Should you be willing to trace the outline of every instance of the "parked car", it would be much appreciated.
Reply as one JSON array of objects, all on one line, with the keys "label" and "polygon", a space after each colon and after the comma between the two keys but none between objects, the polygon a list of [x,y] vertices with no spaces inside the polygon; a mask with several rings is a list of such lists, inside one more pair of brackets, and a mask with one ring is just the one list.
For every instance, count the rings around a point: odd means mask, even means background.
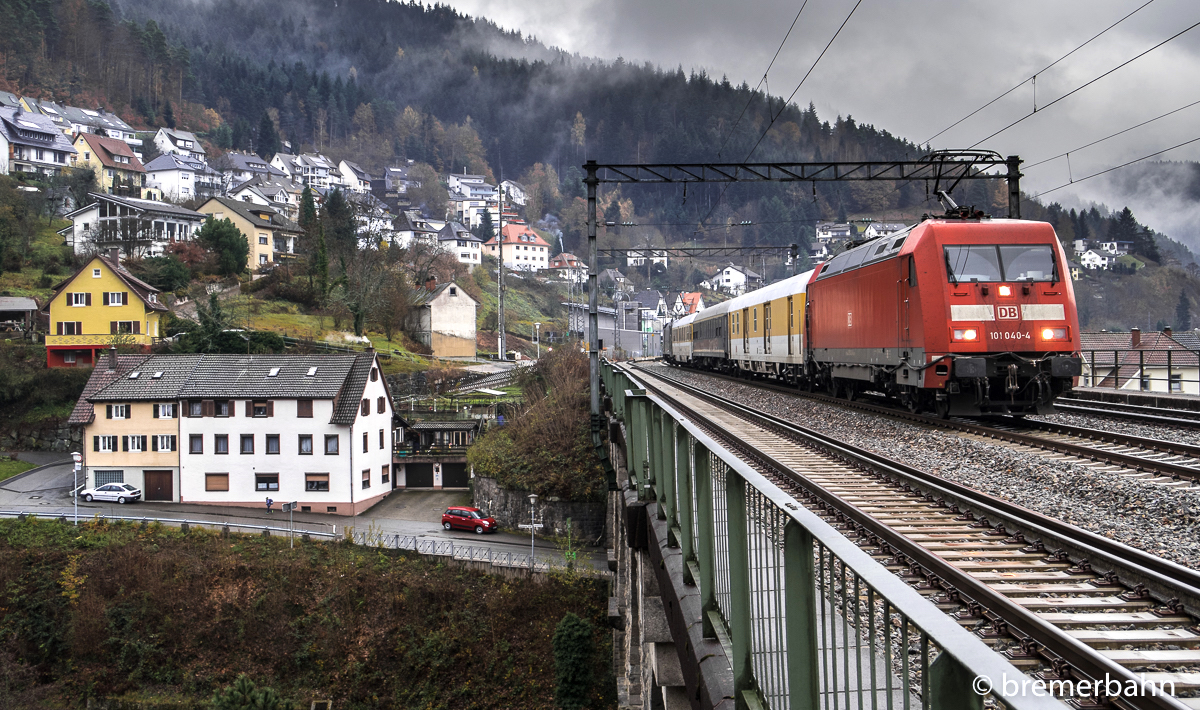
[{"label": "parked car", "polygon": [[80,492],[80,496],[86,501],[90,502],[94,500],[107,501],[113,501],[122,504],[139,500],[142,495],[141,489],[125,483],[110,483],[91,489],[86,489]]},{"label": "parked car", "polygon": [[477,534],[482,534],[486,532],[498,532],[498,526],[494,518],[478,508],[462,506],[454,506],[449,508],[443,513],[442,520],[443,527],[447,530],[457,529],[472,530]]}]

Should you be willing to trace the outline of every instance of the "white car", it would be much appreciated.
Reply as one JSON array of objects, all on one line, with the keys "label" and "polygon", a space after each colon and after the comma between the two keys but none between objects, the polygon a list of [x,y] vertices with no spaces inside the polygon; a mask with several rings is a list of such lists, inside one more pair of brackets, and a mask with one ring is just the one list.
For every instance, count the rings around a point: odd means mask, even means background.
[{"label": "white car", "polygon": [[83,490],[79,494],[85,501],[90,502],[94,500],[103,501],[114,501],[120,504],[137,501],[143,496],[141,490],[129,484],[123,483],[110,483],[96,488]]}]

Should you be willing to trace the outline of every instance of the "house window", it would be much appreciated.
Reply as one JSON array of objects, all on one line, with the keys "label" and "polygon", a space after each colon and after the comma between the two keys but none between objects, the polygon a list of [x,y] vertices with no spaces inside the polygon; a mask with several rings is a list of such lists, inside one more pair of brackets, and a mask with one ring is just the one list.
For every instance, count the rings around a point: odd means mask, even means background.
[{"label": "house window", "polygon": [[63,353],[63,362],[66,364],[75,364],[77,360],[76,352],[72,351],[68,351]]},{"label": "house window", "polygon": [[130,405],[126,404],[121,404],[117,405],[107,405],[107,419],[128,419],[130,416]]},{"label": "house window", "polygon": [[325,435],[325,455],[339,455],[339,436],[335,434],[336,435]]},{"label": "house window", "polygon": [[269,403],[264,401],[255,401],[252,405],[252,417],[265,417],[269,416]]},{"label": "house window", "polygon": [[[96,268],[92,270],[92,277],[95,278],[100,278],[101,276],[101,269],[97,268]],[[85,228],[86,230],[86,226],[85,224]]]},{"label": "house window", "polygon": [[146,451],[147,445],[147,437],[143,435],[131,435],[122,437],[123,450],[136,453]]},{"label": "house window", "polygon": [[267,245],[268,243],[268,237],[265,235],[259,235],[259,244],[262,245]]},{"label": "house window", "polygon": [[363,432],[362,439],[362,449],[363,453],[367,453],[369,450],[369,438],[367,432]]},{"label": "house window", "polygon": [[306,473],[305,477],[306,487],[306,491],[321,492],[325,492],[329,491],[329,474],[325,473]]},{"label": "house window", "polygon": [[199,434],[189,434],[189,453],[194,454],[203,454],[203,436]]},{"label": "house window", "polygon": [[390,481],[390,465],[383,465],[381,471],[381,482],[384,484],[388,484]]},{"label": "house window", "polygon": [[266,452],[268,455],[280,453],[280,435],[276,434],[266,434]]},{"label": "house window", "polygon": [[254,454],[254,434],[242,434],[240,437],[240,450],[241,454]]},{"label": "house window", "polygon": [[109,436],[94,436],[93,441],[93,451],[100,452],[110,453],[117,451],[117,436],[113,435]]},{"label": "house window", "polygon": [[298,453],[301,455],[312,455],[313,451],[313,440],[312,435],[299,435],[298,442]]},{"label": "house window", "polygon": [[270,474],[256,474],[255,478],[256,484],[256,491],[279,491],[279,476],[276,472]]},{"label": "house window", "polygon": [[1171,374],[1169,377],[1170,391],[1173,392],[1182,392],[1182,374]]},{"label": "house window", "polygon": [[229,417],[232,405],[229,400],[222,400],[214,402],[214,415],[217,417]]},{"label": "house window", "polygon": [[450,286],[449,291],[450,296],[455,296],[457,295],[457,291],[455,287],[451,287]]},{"label": "house window", "polygon": [[140,321],[110,321],[110,334],[141,334]]},{"label": "house window", "polygon": [[94,472],[95,484],[96,487],[113,483],[124,483],[123,470],[97,470]]},{"label": "house window", "polygon": [[297,418],[313,418],[313,401],[310,399],[301,399],[297,401]]},{"label": "house window", "polygon": [[203,417],[203,406],[202,401],[189,401],[189,417]]},{"label": "house window", "polygon": [[67,299],[68,305],[75,307],[80,306],[87,306],[90,299],[90,293],[67,293]]},{"label": "house window", "polygon": [[360,412],[362,416],[368,416],[370,413],[370,403],[368,399],[363,399],[360,404]]},{"label": "house window", "polygon": [[82,322],[57,322],[57,335],[83,335]]},{"label": "house window", "polygon": [[205,491],[229,491],[228,478],[228,473],[205,473]]},{"label": "house window", "polygon": [[152,438],[152,449],[155,451],[176,451],[176,435],[157,435]]},{"label": "house window", "polygon": [[362,471],[362,488],[365,489],[369,488],[371,484],[370,477],[370,469],[366,469]]},{"label": "house window", "polygon": [[154,405],[154,412],[155,418],[162,419],[171,419],[175,418],[176,412],[176,403],[163,403]]},{"label": "house window", "polygon": [[229,454],[228,441],[228,434],[218,434],[214,436],[214,454]]},{"label": "house window", "polygon": [[1151,388],[1151,378],[1149,374],[1143,371],[1140,377],[1140,389],[1143,391],[1149,391]]},{"label": "house window", "polygon": [[260,265],[268,263],[268,260],[266,255],[259,255],[259,261]]},{"label": "house window", "polygon": [[385,397],[379,396],[377,399],[377,413],[385,413],[386,407]]},{"label": "house window", "polygon": [[379,448],[384,450],[385,446],[385,430],[380,428],[379,433]]}]

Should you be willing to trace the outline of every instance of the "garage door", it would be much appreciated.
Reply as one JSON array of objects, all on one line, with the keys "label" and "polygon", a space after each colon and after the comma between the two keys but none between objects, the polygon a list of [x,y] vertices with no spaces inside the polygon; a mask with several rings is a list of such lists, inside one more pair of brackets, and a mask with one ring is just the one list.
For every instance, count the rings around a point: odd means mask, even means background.
[{"label": "garage door", "polygon": [[173,472],[169,470],[144,470],[144,498],[148,501],[173,501]]},{"label": "garage door", "polygon": [[442,468],[443,488],[464,488],[468,487],[468,469],[466,463],[443,463]]},{"label": "garage door", "polygon": [[406,487],[411,488],[433,488],[433,463],[408,463],[406,466]]}]

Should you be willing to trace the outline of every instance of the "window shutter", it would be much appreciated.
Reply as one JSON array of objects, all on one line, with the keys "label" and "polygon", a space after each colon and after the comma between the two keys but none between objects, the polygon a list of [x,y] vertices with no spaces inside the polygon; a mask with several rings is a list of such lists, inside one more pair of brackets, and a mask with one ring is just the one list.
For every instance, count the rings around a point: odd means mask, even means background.
[{"label": "window shutter", "polygon": [[246,400],[245,407],[246,417],[253,417],[253,402],[250,400]]},{"label": "window shutter", "polygon": [[204,400],[202,403],[202,416],[207,417],[211,417],[215,416],[215,402],[212,400]]},{"label": "window shutter", "polygon": [[173,403],[169,406],[171,406],[171,418],[179,418],[179,409],[182,405],[179,403]]},{"label": "window shutter", "polygon": [[118,321],[110,321],[110,334],[118,334]]},{"label": "window shutter", "polygon": [[63,322],[59,321],[61,322],[57,322],[56,327],[56,334],[59,335],[63,335]]},{"label": "window shutter", "polygon": [[108,419],[112,419],[112,405],[110,404],[111,405],[106,405],[106,418]]},{"label": "window shutter", "polygon": [[91,306],[92,304],[92,294],[89,292],[85,294],[85,302],[86,306]]},{"label": "window shutter", "polygon": [[268,400],[267,405],[267,417],[273,417],[273,400]]},{"label": "window shutter", "polygon": [[99,452],[100,448],[99,435],[93,437],[93,451]]},{"label": "window shutter", "polygon": [[177,435],[170,435],[170,450],[173,452],[177,450]]},{"label": "window shutter", "polygon": [[126,290],[126,292],[122,292],[122,305],[128,305],[129,303],[129,294]]},{"label": "window shutter", "polygon": [[120,438],[122,438],[122,451],[127,452],[128,450],[128,439],[129,439],[128,435],[124,435]]},{"label": "window shutter", "polygon": [[133,331],[131,331],[135,334],[140,334],[140,320],[138,321],[133,321]]},{"label": "window shutter", "polygon": [[232,418],[236,416],[236,401],[231,399],[227,401],[227,405],[228,415]]},{"label": "window shutter", "polygon": [[140,447],[143,452],[147,450],[147,435],[140,435]]},{"label": "window shutter", "polygon": [[154,435],[151,439],[151,450],[157,452],[158,448],[159,437]]},{"label": "window shutter", "polygon": [[153,404],[153,418],[156,419],[160,418],[160,404]]},{"label": "window shutter", "polygon": [[102,304],[106,306],[110,304],[110,296],[109,292],[102,292]]}]

